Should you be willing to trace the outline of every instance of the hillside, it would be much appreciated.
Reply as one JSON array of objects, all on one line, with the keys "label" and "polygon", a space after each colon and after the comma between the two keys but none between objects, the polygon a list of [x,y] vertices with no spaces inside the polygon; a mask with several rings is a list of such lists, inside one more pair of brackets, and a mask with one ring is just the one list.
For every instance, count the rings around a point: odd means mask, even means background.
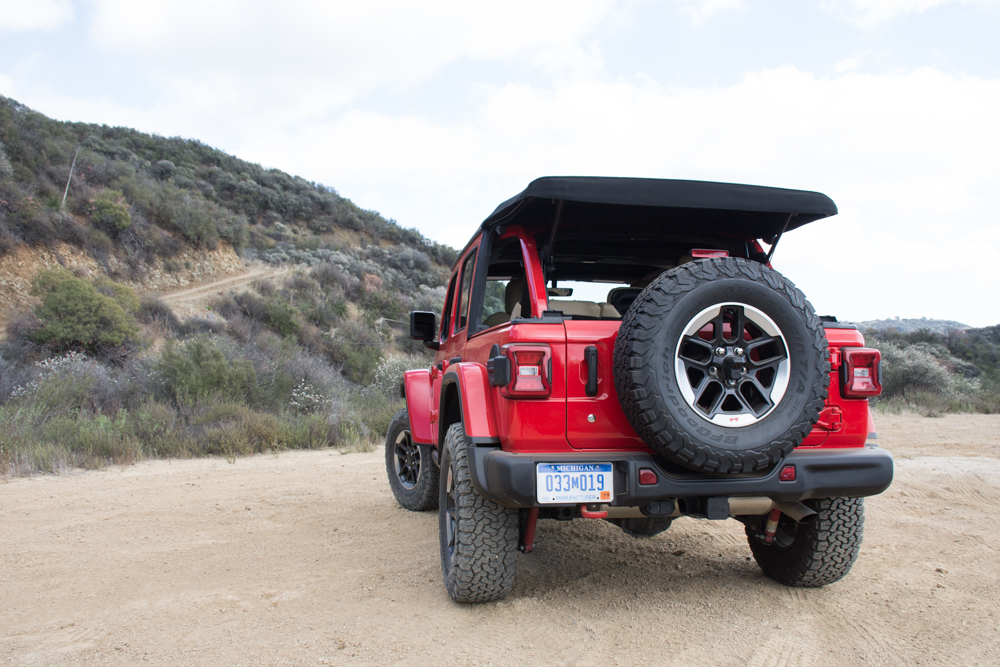
[{"label": "hillside", "polygon": [[869,330],[886,331],[891,329],[904,334],[925,330],[940,334],[947,334],[951,331],[969,329],[968,325],[953,321],[922,318],[902,319],[897,317],[892,319],[874,320],[854,323],[863,331]]},{"label": "hillside", "polygon": [[[0,96],[0,257],[25,246],[55,249],[63,245],[86,251],[116,280],[141,281],[152,266],[181,270],[178,260],[191,250],[210,250],[227,243],[248,259],[320,263],[329,252],[362,249],[371,243],[383,248],[395,246],[421,253],[439,267],[451,265],[455,251],[343,198],[332,188],[236,158],[195,140],[158,137],[122,127],[55,121],[12,100]],[[66,192],[71,167],[74,176]]]},{"label": "hillside", "polygon": [[[5,325],[0,341],[0,474],[17,475],[157,457],[216,455],[230,459],[241,454],[297,448],[372,448],[402,405],[397,387],[403,369],[427,365],[426,351],[405,336],[408,310],[441,310],[445,279],[457,252],[343,198],[330,188],[238,159],[196,141],[153,136],[124,128],[53,121],[11,100],[0,98],[0,324]],[[63,205],[63,191],[72,170],[72,179]]]}]

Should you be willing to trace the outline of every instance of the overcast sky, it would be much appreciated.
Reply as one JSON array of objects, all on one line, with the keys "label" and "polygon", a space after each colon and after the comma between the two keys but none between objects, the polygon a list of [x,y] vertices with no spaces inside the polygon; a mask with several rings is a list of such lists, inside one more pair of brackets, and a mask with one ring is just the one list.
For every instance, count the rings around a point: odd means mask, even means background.
[{"label": "overcast sky", "polygon": [[790,233],[779,246],[774,265],[802,288],[819,311],[855,321],[897,316],[954,319],[977,327],[1000,323],[1000,214],[992,203],[1000,191],[1000,0],[746,0],[459,2],[164,0],[0,0],[0,92],[56,119],[123,125],[167,136],[193,137],[238,156],[334,187],[340,194],[441,242],[460,248],[494,207],[541,175],[607,175],[715,180],[818,190],[834,198],[841,214]]}]

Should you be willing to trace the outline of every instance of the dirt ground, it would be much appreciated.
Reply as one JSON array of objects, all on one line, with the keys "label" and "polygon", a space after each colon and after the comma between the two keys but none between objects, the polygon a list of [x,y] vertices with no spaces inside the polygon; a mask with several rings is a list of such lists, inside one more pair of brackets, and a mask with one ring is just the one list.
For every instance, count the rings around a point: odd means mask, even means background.
[{"label": "dirt ground", "polygon": [[499,603],[463,607],[449,601],[440,580],[436,513],[416,514],[399,509],[389,492],[381,453],[294,452],[243,459],[152,462],[124,468],[0,482],[0,664],[30,665],[159,663],[184,665],[453,664],[621,665],[632,664],[725,665],[1000,665],[1000,530],[1000,416],[949,416],[941,419],[877,414],[880,442],[897,456],[897,478],[888,492],[867,501],[866,537],[858,563],[845,580],[820,590],[787,589],[764,578],[751,558],[739,523],[679,519],[668,532],[649,540],[633,540],[605,521],[540,522],[536,552],[519,558],[513,595]]}]

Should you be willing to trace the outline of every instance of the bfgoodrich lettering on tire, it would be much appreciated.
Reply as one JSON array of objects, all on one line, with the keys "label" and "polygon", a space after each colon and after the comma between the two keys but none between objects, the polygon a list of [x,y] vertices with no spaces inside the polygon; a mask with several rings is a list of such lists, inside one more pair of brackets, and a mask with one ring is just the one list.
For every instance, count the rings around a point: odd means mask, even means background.
[{"label": "bfgoodrich lettering on tire", "polygon": [[802,292],[780,274],[759,263],[737,258],[720,258],[691,262],[664,273],[641,292],[623,319],[614,353],[614,378],[619,401],[634,430],[656,451],[677,463],[697,471],[721,474],[751,472],[775,465],[807,436],[823,408],[829,385],[829,351],[822,324]]},{"label": "bfgoodrich lettering on tire", "polygon": [[452,599],[458,602],[487,602],[506,598],[510,591],[515,571],[518,537],[518,511],[501,506],[477,493],[471,482],[463,425],[457,422],[448,429],[441,457],[441,476],[439,508],[440,524],[439,528],[442,569],[445,586]]}]

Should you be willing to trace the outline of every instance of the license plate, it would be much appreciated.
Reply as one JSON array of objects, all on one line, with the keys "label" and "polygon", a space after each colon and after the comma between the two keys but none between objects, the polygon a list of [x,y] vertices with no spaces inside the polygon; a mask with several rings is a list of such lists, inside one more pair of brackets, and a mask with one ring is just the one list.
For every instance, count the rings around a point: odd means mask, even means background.
[{"label": "license plate", "polygon": [[536,469],[536,499],[541,504],[565,504],[610,502],[614,499],[613,478],[613,465],[609,463],[538,463]]}]

